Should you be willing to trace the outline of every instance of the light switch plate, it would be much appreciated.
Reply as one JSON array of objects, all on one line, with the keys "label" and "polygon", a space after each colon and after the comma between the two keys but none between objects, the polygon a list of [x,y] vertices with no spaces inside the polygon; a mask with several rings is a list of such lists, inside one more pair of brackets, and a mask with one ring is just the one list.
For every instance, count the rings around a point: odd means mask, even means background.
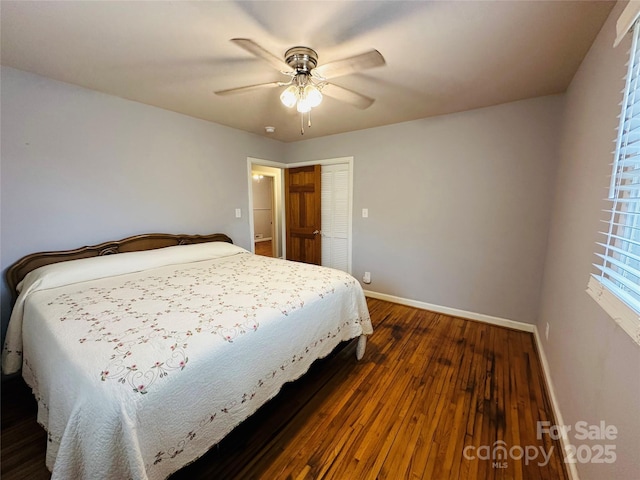
[{"label": "light switch plate", "polygon": [[362,211],[362,218],[368,218],[369,215],[368,208],[363,208]]},{"label": "light switch plate", "polygon": [[235,211],[235,217],[237,218],[241,218],[241,210],[240,208],[236,208]]}]

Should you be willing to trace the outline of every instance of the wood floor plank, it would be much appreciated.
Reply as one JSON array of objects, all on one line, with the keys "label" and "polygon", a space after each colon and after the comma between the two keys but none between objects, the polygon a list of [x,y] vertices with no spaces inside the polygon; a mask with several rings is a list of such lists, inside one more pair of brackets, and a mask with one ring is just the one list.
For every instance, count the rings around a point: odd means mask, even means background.
[{"label": "wood floor plank", "polygon": [[[472,480],[522,479],[527,480],[568,480],[560,444],[547,436],[537,438],[536,424],[539,420],[555,423],[534,338],[531,334],[368,298],[374,329],[363,360],[355,361],[355,342],[343,344],[326,358],[315,363],[306,375],[292,384],[286,385],[278,395],[198,461],[174,474],[170,479],[279,480],[451,479]],[[48,479],[50,475],[44,466],[46,434],[35,422],[35,403],[20,379],[2,384],[2,421],[1,472],[3,480]],[[548,465],[509,457],[499,461],[485,456],[500,440],[508,448],[529,446],[554,452]]]},{"label": "wood floor plank", "polygon": [[491,419],[495,414],[495,409],[493,405],[492,396],[495,386],[495,360],[496,338],[498,330],[490,328],[484,352],[486,360],[483,397],[479,406],[479,410],[482,416],[482,426],[480,442],[472,445],[475,449],[469,454],[473,458],[472,462],[476,464],[478,473],[477,478],[482,479],[491,479],[496,476],[490,473],[495,473],[495,469],[492,469],[489,461],[478,459],[479,448],[493,444],[496,440],[495,436],[496,432],[495,423]]}]

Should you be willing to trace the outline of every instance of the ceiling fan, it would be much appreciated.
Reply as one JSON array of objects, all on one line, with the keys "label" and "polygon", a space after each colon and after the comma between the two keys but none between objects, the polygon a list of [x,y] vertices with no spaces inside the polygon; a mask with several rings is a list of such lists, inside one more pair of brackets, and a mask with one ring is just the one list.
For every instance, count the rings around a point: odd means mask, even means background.
[{"label": "ceiling fan", "polygon": [[[277,57],[250,39],[236,38],[230,40],[248,52],[265,61],[283,74],[291,77],[288,82],[271,82],[228,89],[216,91],[216,95],[228,95],[276,87],[287,87],[279,96],[284,105],[291,108],[295,106],[301,117],[308,113],[321,102],[323,94],[333,98],[350,104],[361,109],[366,109],[373,103],[374,99],[349,89],[337,85],[328,81],[334,78],[359,72],[371,68],[385,65],[384,57],[375,49],[350,57],[318,66],[318,56],[315,50],[304,46],[292,47],[286,51],[283,60]],[[301,134],[305,133],[302,127]]]}]

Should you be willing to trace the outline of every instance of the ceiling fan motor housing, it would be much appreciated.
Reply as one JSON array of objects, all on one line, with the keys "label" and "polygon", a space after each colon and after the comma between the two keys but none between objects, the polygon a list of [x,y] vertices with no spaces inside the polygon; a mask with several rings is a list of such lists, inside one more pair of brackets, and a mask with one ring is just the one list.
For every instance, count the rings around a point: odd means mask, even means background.
[{"label": "ceiling fan motor housing", "polygon": [[285,60],[288,65],[298,73],[304,73],[309,74],[313,68],[317,66],[318,55],[314,50],[308,47],[296,46],[287,50],[285,54]]}]

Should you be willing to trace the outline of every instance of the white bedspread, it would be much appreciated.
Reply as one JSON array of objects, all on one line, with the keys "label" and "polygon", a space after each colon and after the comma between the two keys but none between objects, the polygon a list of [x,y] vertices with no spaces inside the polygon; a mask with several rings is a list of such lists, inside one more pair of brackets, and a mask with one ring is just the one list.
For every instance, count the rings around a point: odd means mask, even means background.
[{"label": "white bedspread", "polygon": [[115,268],[104,267],[106,260],[77,261],[81,272],[51,269],[49,276],[34,272],[25,278],[10,326],[3,354],[3,369],[8,372],[22,355],[23,375],[39,401],[38,420],[48,431],[47,465],[53,472],[53,479],[162,479],[197,458],[278,392],[283,384],[304,374],[315,359],[328,355],[339,342],[373,332],[362,288],[352,276],[336,270],[252,255],[236,246],[219,243],[222,254],[200,254],[205,248],[168,247],[189,253],[177,264],[165,253],[115,254]]}]

